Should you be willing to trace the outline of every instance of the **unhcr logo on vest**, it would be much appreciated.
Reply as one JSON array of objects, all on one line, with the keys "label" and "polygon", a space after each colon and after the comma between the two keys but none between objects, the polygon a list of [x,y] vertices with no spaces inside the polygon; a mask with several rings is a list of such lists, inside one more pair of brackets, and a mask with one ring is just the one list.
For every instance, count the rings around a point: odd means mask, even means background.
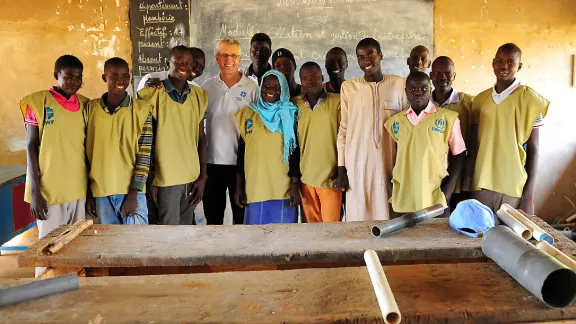
[{"label": "unhcr logo on vest", "polygon": [[247,134],[251,134],[252,133],[252,129],[253,125],[252,119],[248,118],[250,119],[247,119],[246,124],[246,132]]},{"label": "unhcr logo on vest", "polygon": [[432,130],[438,132],[442,134],[444,134],[446,126],[446,121],[443,119],[437,119],[435,122],[435,126],[432,127]]},{"label": "unhcr logo on vest", "polygon": [[399,140],[400,122],[396,121],[392,124],[392,128],[394,136],[396,140]]},{"label": "unhcr logo on vest", "polygon": [[54,112],[52,108],[48,107],[45,108],[46,120],[44,121],[44,125],[50,125],[54,124],[54,119],[53,121],[54,113]]}]

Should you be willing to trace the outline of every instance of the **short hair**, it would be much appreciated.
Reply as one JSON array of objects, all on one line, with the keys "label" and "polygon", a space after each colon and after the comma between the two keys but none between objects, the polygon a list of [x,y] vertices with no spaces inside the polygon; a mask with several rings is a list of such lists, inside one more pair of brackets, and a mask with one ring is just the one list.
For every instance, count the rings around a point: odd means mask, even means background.
[{"label": "short hair", "polygon": [[77,68],[83,70],[83,65],[81,61],[76,57],[72,55],[65,55],[61,56],[55,61],[54,72],[56,73],[60,72],[62,69],[69,68]]},{"label": "short hair", "polygon": [[378,55],[379,54],[381,53],[381,49],[380,45],[378,41],[372,38],[364,38],[358,43],[356,47],[356,51],[361,47],[365,47],[370,46],[374,47],[377,51]]},{"label": "short hair", "polygon": [[453,66],[455,70],[455,65],[453,61],[450,57],[446,56],[439,56],[433,61],[432,65],[432,69],[434,69],[435,64],[440,63],[445,63]]},{"label": "short hair", "polygon": [[429,53],[430,53],[429,49],[426,46],[422,45],[418,45],[416,46],[411,50],[410,54],[416,51],[425,51]]},{"label": "short hair", "polygon": [[205,57],[205,54],[203,50],[199,48],[195,47],[190,47],[189,49],[193,55],[194,56],[200,56]]},{"label": "short hair", "polygon": [[406,80],[406,87],[411,81],[416,80],[426,79],[428,83],[430,83],[430,79],[429,75],[423,72],[417,71],[409,74]]},{"label": "short hair", "polygon": [[124,67],[129,68],[129,64],[123,59],[119,57],[113,57],[105,61],[104,66],[104,71],[106,72],[109,68],[116,67]]},{"label": "short hair", "polygon": [[170,49],[169,56],[169,58],[177,52],[189,52],[192,56],[192,52],[191,49],[186,46],[182,45],[177,45]]},{"label": "short hair", "polygon": [[520,58],[522,57],[522,52],[521,50],[516,44],[512,43],[506,43],[498,48],[497,53],[499,52],[518,53]]},{"label": "short hair", "polygon": [[338,47],[332,47],[326,54],[326,58],[327,58],[329,54],[334,53],[339,53],[343,54],[347,62],[347,54],[342,48]]},{"label": "short hair", "polygon": [[236,39],[230,38],[226,38],[219,40],[215,49],[215,54],[218,54],[219,46],[222,44],[232,45],[236,45],[240,51],[241,47],[241,44]]},{"label": "short hair", "polygon": [[251,39],[250,44],[251,45],[255,42],[266,42],[272,49],[272,43],[271,39],[267,34],[263,33],[257,33],[253,35]]},{"label": "short hair", "polygon": [[320,65],[318,63],[311,61],[307,61],[309,62],[305,62],[300,68],[300,72],[301,71],[306,68],[315,68],[322,72]]}]

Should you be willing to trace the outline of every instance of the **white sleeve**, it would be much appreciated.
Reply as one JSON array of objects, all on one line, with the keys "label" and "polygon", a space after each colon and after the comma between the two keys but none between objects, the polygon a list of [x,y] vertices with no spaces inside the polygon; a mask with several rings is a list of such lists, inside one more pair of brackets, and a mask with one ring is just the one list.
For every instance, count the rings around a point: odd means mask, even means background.
[{"label": "white sleeve", "polygon": [[151,75],[150,74],[146,74],[140,81],[137,88],[137,92],[141,90],[146,86],[146,82],[150,79]]}]

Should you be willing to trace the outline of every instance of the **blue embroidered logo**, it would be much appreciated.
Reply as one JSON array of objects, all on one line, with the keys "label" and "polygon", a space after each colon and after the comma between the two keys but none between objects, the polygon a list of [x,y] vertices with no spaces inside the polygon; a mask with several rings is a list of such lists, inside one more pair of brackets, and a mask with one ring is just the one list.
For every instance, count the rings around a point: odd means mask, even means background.
[{"label": "blue embroidered logo", "polygon": [[52,120],[54,117],[54,113],[53,109],[49,107],[45,107],[46,121],[45,119],[44,125],[50,125],[54,124],[54,120]]},{"label": "blue embroidered logo", "polygon": [[443,119],[437,119],[435,122],[435,126],[432,127],[432,130],[438,132],[442,134],[444,134],[446,126],[446,121]]},{"label": "blue embroidered logo", "polygon": [[400,122],[396,121],[392,124],[392,128],[394,136],[396,140],[399,140]]},{"label": "blue embroidered logo", "polygon": [[248,118],[250,119],[247,119],[246,124],[246,132],[247,134],[251,134],[252,133],[252,129],[253,125],[252,119]]},{"label": "blue embroidered logo", "polygon": [[240,94],[240,96],[244,98],[245,96],[246,98],[247,93],[244,91],[243,90]]}]

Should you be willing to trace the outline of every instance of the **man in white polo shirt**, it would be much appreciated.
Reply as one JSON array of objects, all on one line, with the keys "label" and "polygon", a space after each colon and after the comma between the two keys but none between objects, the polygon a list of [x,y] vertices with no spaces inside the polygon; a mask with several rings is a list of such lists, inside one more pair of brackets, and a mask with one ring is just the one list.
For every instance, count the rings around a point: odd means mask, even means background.
[{"label": "man in white polo shirt", "polygon": [[[193,80],[201,76],[205,68],[205,55],[203,51],[199,48],[195,47],[190,47],[193,57],[193,67],[190,80],[188,78],[188,83],[195,86],[200,87],[200,85]],[[168,78],[168,70],[164,71],[154,72],[146,74],[138,83],[137,92],[147,86],[148,81],[152,80],[157,79],[161,81]]]},{"label": "man in white polo shirt", "polygon": [[216,61],[221,72],[214,77],[207,79],[201,87],[208,92],[209,101],[206,113],[206,134],[208,142],[208,178],[204,192],[203,201],[204,212],[208,225],[214,225],[223,224],[224,214],[226,206],[226,190],[228,190],[232,209],[234,224],[243,224],[244,212],[243,208],[235,205],[233,197],[236,184],[236,164],[239,132],[235,123],[234,114],[241,109],[256,101],[258,94],[258,87],[255,82],[239,71],[241,59],[240,50],[240,44],[237,40],[226,38],[218,42],[216,50]]}]

